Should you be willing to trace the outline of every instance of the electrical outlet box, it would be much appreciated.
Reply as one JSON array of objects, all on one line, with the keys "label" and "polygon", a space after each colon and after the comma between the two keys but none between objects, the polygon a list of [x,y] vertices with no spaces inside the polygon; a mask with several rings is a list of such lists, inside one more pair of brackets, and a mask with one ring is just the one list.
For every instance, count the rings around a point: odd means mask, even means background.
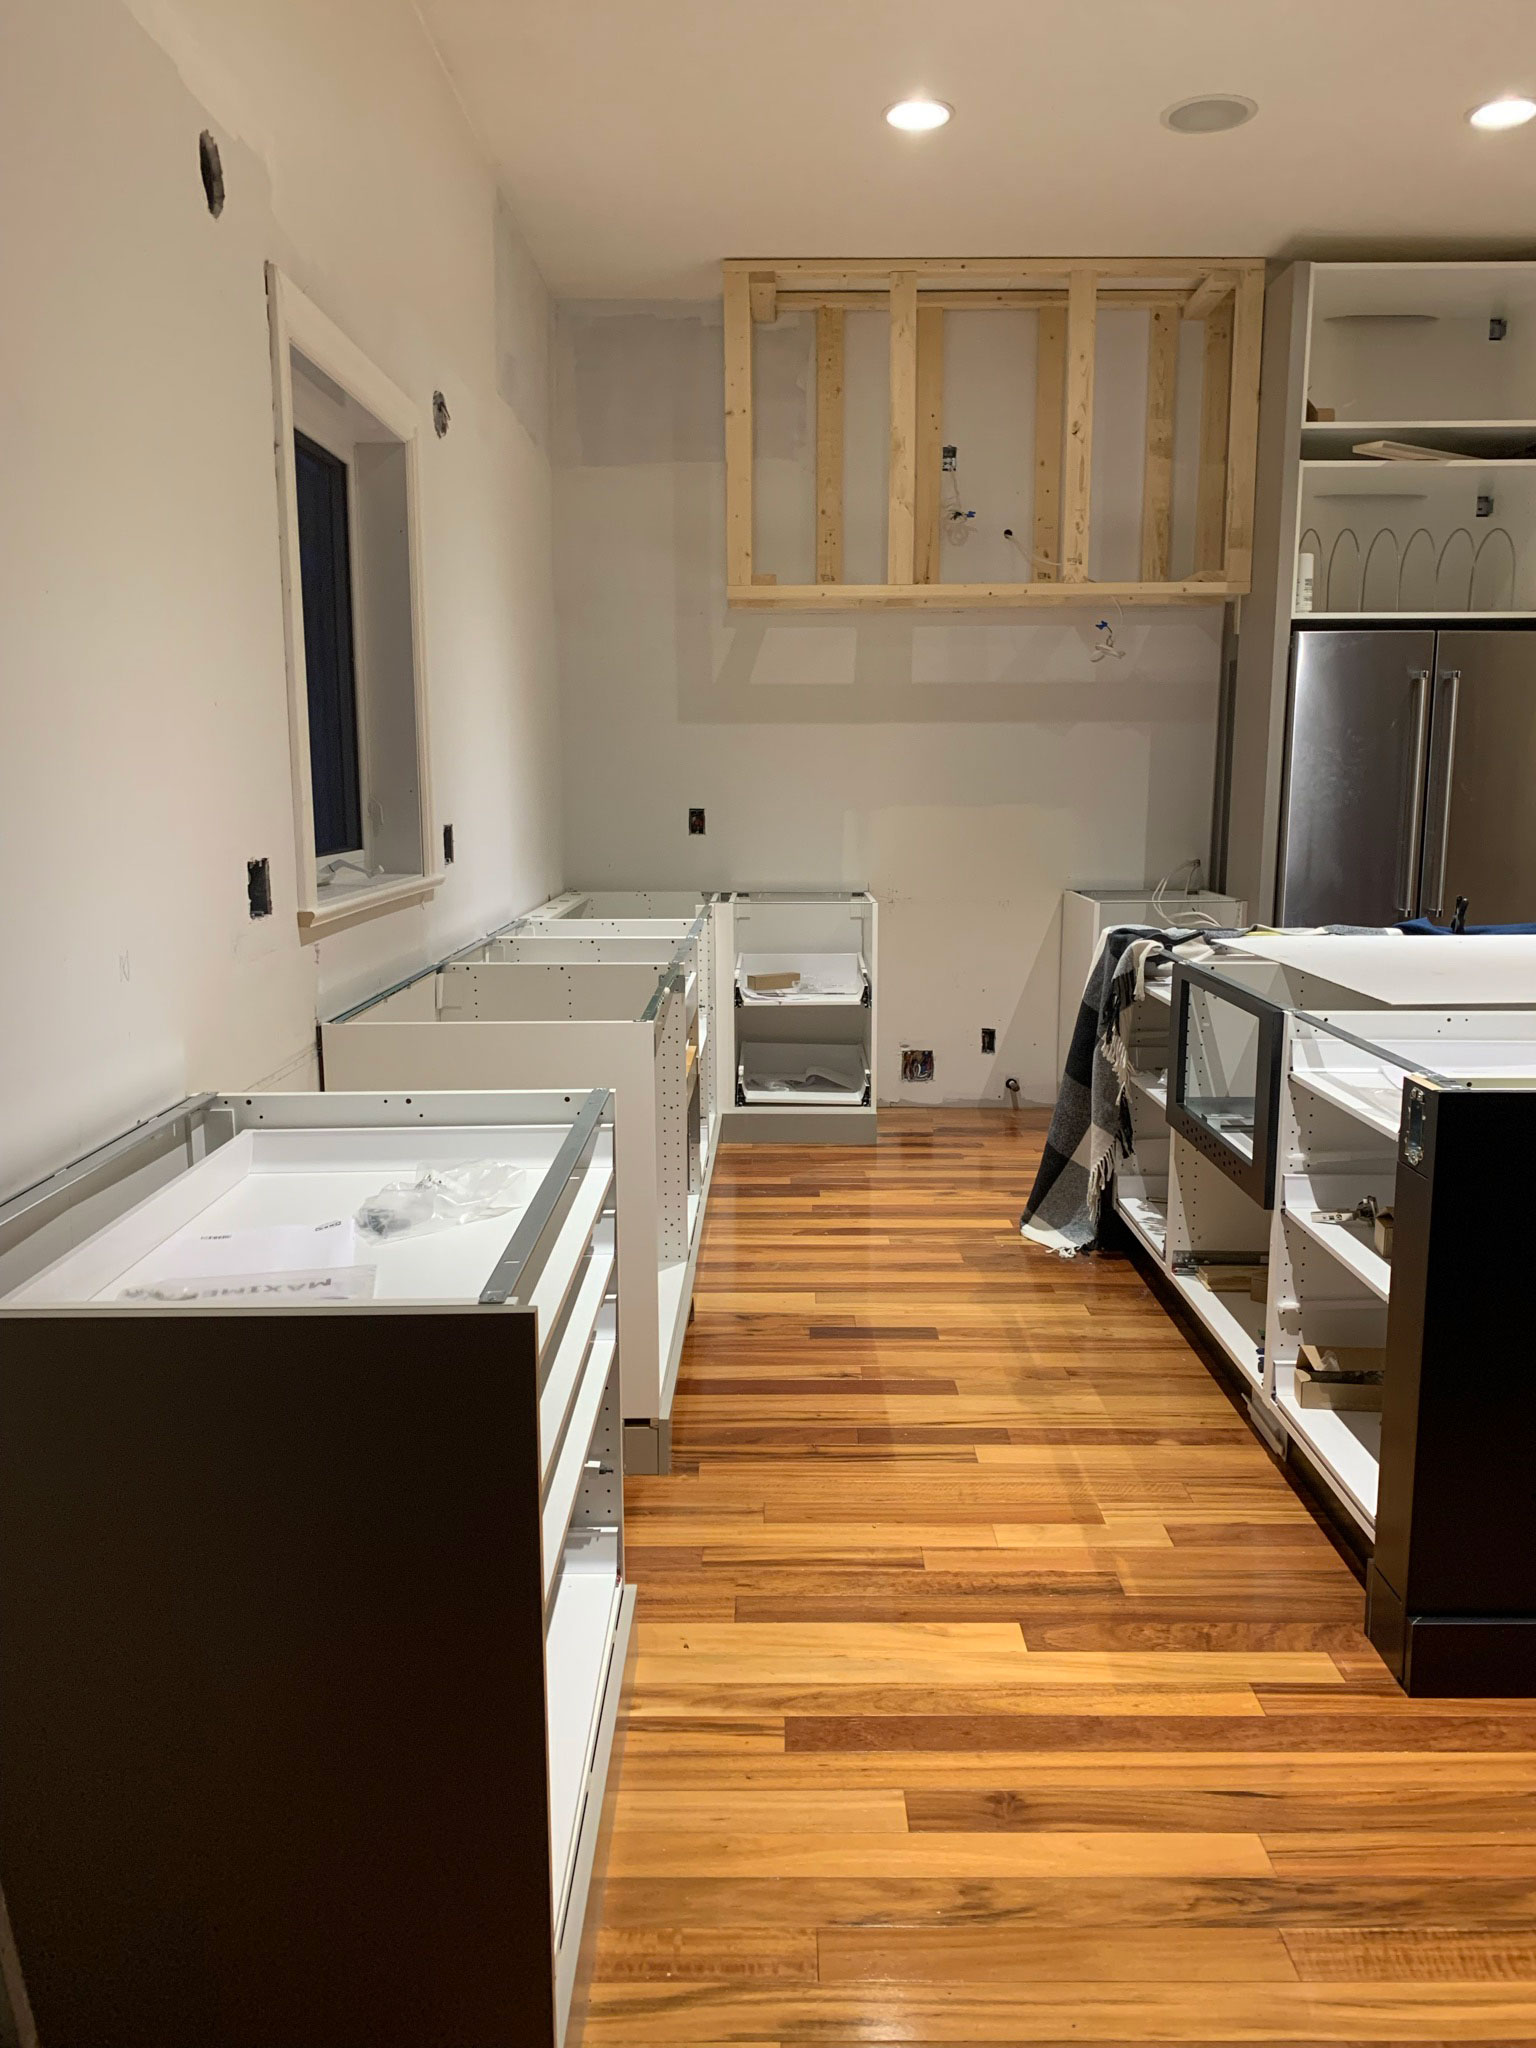
[{"label": "electrical outlet box", "polygon": [[996,1054],[996,1031],[994,1027],[983,1027],[981,1031],[981,1050],[983,1054]]},{"label": "electrical outlet box", "polygon": [[942,448],[941,465],[944,473],[955,473],[957,466],[957,446],[953,444],[945,444]]},{"label": "electrical outlet box", "polygon": [[923,1083],[932,1082],[934,1075],[934,1055],[932,1049],[918,1049],[903,1047],[901,1053],[902,1068],[901,1075],[903,1083]]},{"label": "electrical outlet box", "polygon": [[688,831],[691,836],[704,836],[706,829],[706,815],[703,807],[690,807],[688,813]]},{"label": "electrical outlet box", "polygon": [[253,920],[271,915],[273,907],[269,861],[266,857],[247,862],[247,888],[249,915]]},{"label": "electrical outlet box", "polygon": [[453,864],[455,860],[454,826],[449,822],[443,826],[443,857],[445,866]]}]

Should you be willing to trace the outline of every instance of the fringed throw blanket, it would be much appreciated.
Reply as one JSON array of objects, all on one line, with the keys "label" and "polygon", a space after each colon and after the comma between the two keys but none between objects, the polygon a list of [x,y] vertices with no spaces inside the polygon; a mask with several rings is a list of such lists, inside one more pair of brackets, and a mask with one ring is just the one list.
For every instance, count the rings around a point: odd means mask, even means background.
[{"label": "fringed throw blanket", "polygon": [[1128,1097],[1130,1061],[1122,1033],[1125,1010],[1144,993],[1148,958],[1196,937],[1192,930],[1121,926],[1107,932],[1085,988],[1037,1178],[1021,1223],[1024,1237],[1066,1256],[1092,1249],[1097,1240],[1100,1201],[1118,1160],[1131,1152],[1132,1134]]}]

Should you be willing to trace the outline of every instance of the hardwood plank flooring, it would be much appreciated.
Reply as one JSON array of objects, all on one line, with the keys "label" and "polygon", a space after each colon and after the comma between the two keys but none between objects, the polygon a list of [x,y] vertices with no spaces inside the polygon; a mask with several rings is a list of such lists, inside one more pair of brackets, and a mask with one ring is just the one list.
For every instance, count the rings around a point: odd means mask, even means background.
[{"label": "hardwood plank flooring", "polygon": [[1016,1221],[1039,1154],[1040,1121],[997,1112],[884,1112],[876,1149],[728,1148],[720,1158],[674,1416],[674,1474],[628,1481],[630,1571],[639,1588],[636,1684],[601,1921],[586,2048],[978,2048],[981,2043],[1486,2043],[1536,2040],[1536,1702],[1405,1701],[1363,1636],[1360,1585],[1128,1262],[1060,1262],[1020,1243]]}]

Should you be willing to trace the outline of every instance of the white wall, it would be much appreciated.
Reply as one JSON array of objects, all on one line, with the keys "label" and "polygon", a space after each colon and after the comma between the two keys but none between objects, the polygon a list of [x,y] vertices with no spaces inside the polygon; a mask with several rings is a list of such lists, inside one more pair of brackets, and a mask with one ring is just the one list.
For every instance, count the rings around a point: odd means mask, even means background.
[{"label": "white wall", "polygon": [[[0,319],[0,665],[0,1193],[191,1089],[311,1079],[315,1013],[537,901],[559,882],[558,731],[551,587],[546,297],[409,0],[23,0],[0,17],[0,228],[6,312]],[[453,412],[451,434],[422,450],[422,529],[437,812],[456,827],[457,861],[436,901],[303,948],[297,930],[263,262],[273,258],[424,410],[441,387]],[[228,195],[220,220],[205,210],[197,137],[208,126],[221,144]],[[271,859],[277,911],[257,924],[246,913],[246,860]]]},{"label": "white wall", "polygon": [[[880,1099],[1000,1101],[1008,1074],[1034,1102],[1054,1098],[1059,895],[1066,885],[1151,880],[1208,847],[1220,626],[1219,607],[1129,612],[1116,625],[1127,659],[1092,663],[1092,611],[937,618],[868,614],[808,622],[724,608],[721,354],[718,305],[564,304],[557,319],[556,566],[561,658],[567,882],[588,886],[870,885],[881,901]],[[971,332],[947,349],[945,436],[958,444],[961,491],[976,493],[978,535],[944,571],[967,581],[1007,573],[1003,525],[1028,533],[1028,379],[1021,368],[1013,413],[1000,420],[971,403],[967,365],[1007,339],[990,344]],[[769,552],[758,563],[791,580],[809,543],[808,348],[786,325],[760,352],[758,394],[759,520]],[[1140,500],[1139,354],[1134,369],[1101,381],[1096,489],[1105,528],[1125,530]],[[883,392],[853,385],[855,345],[850,331],[848,508],[861,502],[856,436],[883,434]],[[900,1044],[934,1048],[935,1084],[900,1087]],[[1018,449],[1012,494],[995,452],[1013,437]],[[863,530],[849,532],[849,577],[873,543]],[[706,806],[707,836],[686,836],[688,806]],[[997,1057],[979,1054],[983,1025],[999,1030]],[[1181,394],[1181,423],[1192,433],[1197,411]]]}]

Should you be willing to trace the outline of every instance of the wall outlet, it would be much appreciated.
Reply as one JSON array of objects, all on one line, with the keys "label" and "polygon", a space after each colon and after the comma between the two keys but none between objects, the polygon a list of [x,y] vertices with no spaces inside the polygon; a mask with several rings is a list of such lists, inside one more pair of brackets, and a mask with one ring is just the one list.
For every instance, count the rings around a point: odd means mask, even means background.
[{"label": "wall outlet", "polygon": [[443,842],[443,857],[445,866],[454,864],[455,858],[455,846],[454,827],[451,822],[443,826],[442,838]]},{"label": "wall outlet", "polygon": [[706,829],[706,816],[704,807],[690,807],[688,811],[688,831],[691,836],[704,836]]},{"label": "wall outlet", "polygon": [[249,913],[252,920],[271,915],[273,908],[269,860],[265,857],[247,862],[247,890]]},{"label": "wall outlet", "polygon": [[902,1065],[901,1076],[903,1083],[929,1083],[934,1079],[934,1057],[932,1049],[916,1049],[903,1047],[901,1054]]},{"label": "wall outlet", "polygon": [[996,1031],[994,1027],[981,1027],[981,1050],[983,1054],[996,1054]]}]

